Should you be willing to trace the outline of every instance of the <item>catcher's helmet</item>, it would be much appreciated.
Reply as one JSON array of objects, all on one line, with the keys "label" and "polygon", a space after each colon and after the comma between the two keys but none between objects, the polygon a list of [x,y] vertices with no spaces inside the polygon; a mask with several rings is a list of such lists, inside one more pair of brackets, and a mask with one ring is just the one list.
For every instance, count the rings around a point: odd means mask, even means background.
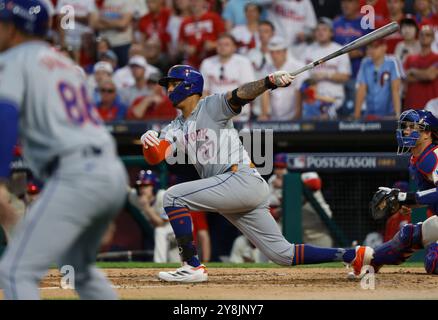
[{"label": "catcher's helmet", "polygon": [[175,106],[176,105],[188,97],[192,95],[197,94],[202,95],[204,82],[203,78],[200,72],[196,70],[192,67],[188,65],[176,65],[169,69],[167,76],[159,80],[160,85],[167,88],[170,81],[181,81],[181,83],[176,86],[173,91],[169,94],[169,98]]},{"label": "catcher's helmet", "polygon": [[[398,145],[398,149],[397,153],[402,154],[410,151],[410,149],[416,145],[416,143],[420,136],[420,131],[431,131],[435,134],[438,133],[438,121],[435,117],[430,111],[422,110],[416,110],[410,109],[403,112],[400,116],[396,132],[397,141]],[[411,133],[407,134],[406,135],[405,130],[409,128]]]},{"label": "catcher's helmet", "polygon": [[156,189],[158,188],[159,180],[156,174],[154,173],[150,170],[144,171],[146,170],[141,170],[138,175],[138,180],[137,178],[136,184],[137,188],[141,186],[144,186],[151,185]]},{"label": "catcher's helmet", "polygon": [[40,0],[0,0],[0,21],[13,23],[17,28],[30,35],[45,37],[49,29],[50,15],[47,5]]}]

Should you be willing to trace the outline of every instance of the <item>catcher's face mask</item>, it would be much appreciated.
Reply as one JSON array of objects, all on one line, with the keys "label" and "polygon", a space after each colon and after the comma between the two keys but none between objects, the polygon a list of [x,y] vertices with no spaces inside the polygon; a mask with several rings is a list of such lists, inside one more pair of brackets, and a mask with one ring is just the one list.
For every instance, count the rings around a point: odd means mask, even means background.
[{"label": "catcher's face mask", "polygon": [[410,152],[411,148],[416,146],[417,141],[420,137],[420,132],[427,130],[427,124],[421,116],[416,110],[407,110],[401,114],[397,126],[396,135],[398,146],[397,155],[406,154],[404,153]]}]

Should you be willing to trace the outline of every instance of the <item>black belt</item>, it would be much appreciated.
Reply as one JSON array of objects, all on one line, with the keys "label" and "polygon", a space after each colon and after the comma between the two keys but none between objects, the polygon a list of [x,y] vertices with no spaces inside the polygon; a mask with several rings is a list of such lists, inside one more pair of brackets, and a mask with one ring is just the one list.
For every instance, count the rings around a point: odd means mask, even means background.
[{"label": "black belt", "polygon": [[[81,152],[82,157],[99,156],[103,153],[103,151],[100,147],[92,146],[86,146],[81,149],[77,150],[76,149],[72,151],[67,153],[66,155],[69,155],[79,151],[80,152]],[[52,175],[55,172],[59,165],[60,159],[64,156],[60,155],[57,155],[47,164],[44,170],[44,173],[48,176]]]}]

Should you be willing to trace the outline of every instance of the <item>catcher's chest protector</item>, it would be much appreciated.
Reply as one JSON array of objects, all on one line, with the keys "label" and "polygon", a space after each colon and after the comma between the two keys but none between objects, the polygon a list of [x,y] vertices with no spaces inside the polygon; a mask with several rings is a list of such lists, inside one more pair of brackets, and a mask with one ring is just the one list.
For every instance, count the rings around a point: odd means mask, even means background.
[{"label": "catcher's chest protector", "polygon": [[[419,157],[411,157],[409,169],[411,177],[414,177],[418,191],[428,190],[429,189],[436,188],[438,183],[438,145],[430,144],[423,152]],[[438,213],[438,204],[437,204],[430,207],[430,208],[434,213]]]}]

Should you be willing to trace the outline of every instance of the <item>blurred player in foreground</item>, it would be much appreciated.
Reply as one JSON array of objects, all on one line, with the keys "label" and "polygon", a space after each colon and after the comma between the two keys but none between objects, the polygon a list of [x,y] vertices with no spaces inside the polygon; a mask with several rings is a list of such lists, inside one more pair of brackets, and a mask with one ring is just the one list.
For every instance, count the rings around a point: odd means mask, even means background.
[{"label": "blurred player in foreground", "polygon": [[417,192],[403,192],[399,189],[380,187],[374,196],[371,205],[373,215],[381,210],[386,211],[388,215],[393,214],[399,211],[409,214],[412,208],[426,206],[435,214],[421,223],[413,224],[405,224],[390,241],[384,243],[374,249],[374,254],[365,257],[364,263],[373,266],[376,273],[383,265],[397,265],[403,263],[417,250],[425,248],[426,252],[424,264],[427,273],[438,274],[438,219],[436,215],[438,211],[438,172],[437,168],[438,162],[438,120],[428,111],[411,109],[404,112],[400,115],[396,134],[399,148],[398,154],[409,152],[411,156],[409,169],[411,174],[415,179],[418,190]]},{"label": "blurred player in foreground", "polygon": [[0,285],[7,299],[40,299],[38,284],[53,262],[60,266],[69,265],[74,268],[74,287],[82,299],[116,299],[116,294],[105,277],[93,264],[103,235],[111,221],[123,204],[126,197],[125,187],[127,183],[126,171],[117,156],[114,141],[103,125],[87,94],[86,84],[71,60],[55,52],[43,40],[49,28],[50,19],[47,6],[39,0],[0,0],[0,70],[0,134],[0,177],[7,180],[13,147],[17,140],[18,126],[25,160],[34,175],[44,183],[44,188],[38,198],[17,227],[0,263]]},{"label": "blurred player in foreground", "polygon": [[214,94],[201,99],[203,88],[203,77],[199,72],[187,65],[176,65],[169,70],[168,76],[160,80],[160,84],[167,88],[169,97],[175,107],[183,113],[161,131],[161,135],[151,129],[141,137],[144,157],[151,164],[155,164],[180,151],[186,154],[202,179],[176,185],[168,189],[164,196],[164,207],[175,234],[183,263],[182,267],[173,272],[160,272],[158,276],[164,281],[179,282],[202,282],[208,280],[207,270],[198,257],[192,234],[192,220],[188,210],[220,213],[238,228],[267,258],[280,265],[296,265],[340,261],[362,267],[362,258],[367,248],[359,247],[350,249],[332,248],[321,248],[303,244],[291,244],[283,236],[269,210],[269,187],[252,163],[240,140],[231,119],[240,113],[243,106],[252,101],[267,90],[290,86],[294,78],[286,71],[277,71],[260,80],[247,83],[231,91],[221,94]]}]

